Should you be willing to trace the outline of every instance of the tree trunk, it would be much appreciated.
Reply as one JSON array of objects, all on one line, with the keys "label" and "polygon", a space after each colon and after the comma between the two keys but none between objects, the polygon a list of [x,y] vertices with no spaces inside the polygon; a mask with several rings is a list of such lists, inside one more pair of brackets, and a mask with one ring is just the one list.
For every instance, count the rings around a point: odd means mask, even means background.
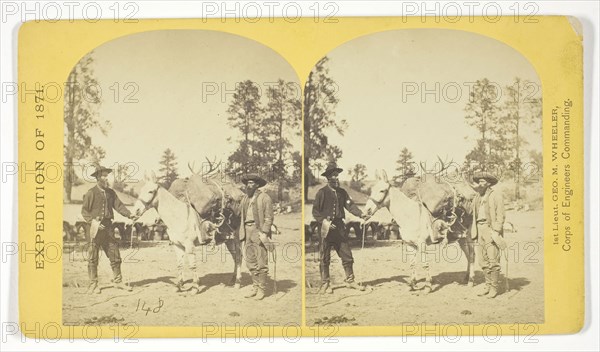
[{"label": "tree trunk", "polygon": [[72,199],[72,185],[74,169],[73,166],[73,158],[69,157],[67,157],[65,161],[66,161],[66,166],[64,176],[65,176],[64,183],[65,192],[65,196],[67,203],[71,203]]},{"label": "tree trunk", "polygon": [[312,81],[313,74],[311,71],[309,78],[305,87],[305,100],[303,108],[304,122],[304,127],[303,131],[304,137],[304,163],[303,167],[304,173],[304,180],[303,184],[304,192],[304,200],[307,201],[308,199],[308,191],[311,180],[310,164],[309,157],[311,155],[310,132],[311,132],[310,107],[312,103],[310,98],[311,92],[312,87],[310,85]]},{"label": "tree trunk", "polygon": [[73,180],[75,176],[74,174],[73,159],[75,144],[75,104],[75,86],[77,75],[76,69],[75,68],[69,78],[69,82],[71,83],[70,92],[68,99],[69,109],[67,119],[67,134],[68,132],[65,161],[66,163],[64,184],[66,200],[69,204],[72,200],[72,190]]},{"label": "tree trunk", "polygon": [[517,162],[515,166],[516,167],[515,176],[515,199],[518,200],[520,199],[520,165],[521,167],[519,148],[520,150],[519,129],[519,121],[520,117],[519,114],[518,107],[517,105],[516,120],[516,160]]},{"label": "tree trunk", "polygon": [[279,202],[282,202],[283,196],[283,184],[284,176],[285,172],[283,166],[283,156],[282,158],[283,150],[283,111],[282,113],[283,107],[283,103],[282,101],[280,106],[279,121],[279,147],[278,170],[279,176],[278,193],[278,198]]},{"label": "tree trunk", "polygon": [[484,158],[482,167],[485,172],[487,169],[488,151],[486,137],[486,111],[484,110],[482,114],[482,130],[483,156]]}]

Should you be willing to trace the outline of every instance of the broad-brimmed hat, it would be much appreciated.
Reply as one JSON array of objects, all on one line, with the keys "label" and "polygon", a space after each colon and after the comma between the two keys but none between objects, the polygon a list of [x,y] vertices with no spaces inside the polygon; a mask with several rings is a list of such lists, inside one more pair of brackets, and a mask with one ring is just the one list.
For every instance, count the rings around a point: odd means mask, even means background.
[{"label": "broad-brimmed hat", "polygon": [[332,174],[335,173],[340,173],[344,170],[341,168],[339,168],[335,162],[329,162],[326,168],[326,169],[321,175],[327,178]]},{"label": "broad-brimmed hat", "polygon": [[253,181],[258,184],[259,187],[262,187],[266,185],[267,183],[267,181],[263,178],[259,176],[260,175],[254,173],[250,173],[243,176],[241,180],[244,185],[246,185],[248,181],[252,180]]},{"label": "broad-brimmed hat", "polygon": [[484,179],[488,181],[492,186],[498,183],[498,178],[492,174],[488,172],[475,172],[473,176],[473,181],[478,183],[480,179]]},{"label": "broad-brimmed hat", "polygon": [[101,172],[107,171],[110,173],[114,170],[103,166],[98,165],[95,170],[94,173],[91,174],[92,177],[97,178],[99,178],[97,177],[103,173]]}]

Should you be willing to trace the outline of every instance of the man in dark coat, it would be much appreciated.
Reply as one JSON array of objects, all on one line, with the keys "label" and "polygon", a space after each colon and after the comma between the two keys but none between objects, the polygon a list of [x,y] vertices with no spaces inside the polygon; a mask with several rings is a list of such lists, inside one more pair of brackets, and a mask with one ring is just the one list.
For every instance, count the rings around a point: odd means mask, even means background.
[{"label": "man in dark coat", "polygon": [[248,174],[241,178],[246,187],[246,194],[242,197],[240,205],[241,211],[240,240],[245,243],[245,253],[246,263],[252,277],[253,285],[251,291],[244,297],[249,298],[253,297],[257,300],[262,300],[266,294],[266,284],[268,273],[268,251],[274,251],[274,244],[270,241],[271,233],[271,227],[273,223],[274,215],[272,201],[270,197],[267,193],[257,190],[266,185],[267,181],[256,174]]},{"label": "man in dark coat", "polygon": [[90,241],[88,255],[88,273],[90,281],[90,285],[88,289],[88,293],[100,293],[100,289],[98,286],[98,276],[97,269],[99,257],[99,250],[102,249],[109,259],[113,274],[113,279],[114,287],[130,291],[131,287],[125,286],[122,282],[121,265],[121,260],[118,243],[114,236],[113,231],[112,221],[114,217],[113,209],[122,215],[133,219],[135,217],[124,205],[117,196],[115,191],[108,187],[108,176],[113,170],[100,165],[92,175],[97,181],[97,185],[92,188],[84,195],[81,213],[86,222],[90,225]]},{"label": "man in dark coat", "polygon": [[340,188],[338,176],[343,170],[333,162],[328,164],[327,169],[321,174],[328,179],[328,184],[317,192],[313,205],[312,212],[314,219],[320,224],[320,239],[321,243],[320,250],[320,271],[322,284],[320,290],[321,293],[334,293],[330,283],[330,277],[329,268],[331,256],[331,250],[335,249],[338,255],[341,259],[346,276],[345,282],[347,287],[360,290],[365,290],[364,286],[357,284],[355,280],[353,269],[353,258],[351,249],[349,244],[344,222],[345,215],[344,208],[359,217],[363,217],[363,213],[356,205],[345,190]]},{"label": "man in dark coat", "polygon": [[495,298],[498,293],[498,284],[500,272],[500,250],[506,248],[506,244],[503,238],[503,227],[505,219],[505,213],[502,192],[492,188],[499,180],[493,175],[486,172],[479,172],[474,174],[473,179],[473,188],[478,192],[475,197],[472,203],[473,221],[471,232],[472,238],[477,241],[475,248],[479,263],[481,268],[484,273],[485,281],[484,289],[478,295],[485,296],[489,298]]}]

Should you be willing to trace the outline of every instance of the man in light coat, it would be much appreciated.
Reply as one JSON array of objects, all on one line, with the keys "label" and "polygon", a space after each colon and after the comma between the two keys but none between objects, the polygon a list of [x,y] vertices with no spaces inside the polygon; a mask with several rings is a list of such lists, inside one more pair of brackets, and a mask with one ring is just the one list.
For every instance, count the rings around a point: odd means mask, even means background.
[{"label": "man in light coat", "polygon": [[501,191],[495,190],[491,187],[497,184],[498,180],[495,176],[487,172],[479,172],[474,174],[473,179],[473,187],[477,192],[472,204],[473,222],[471,230],[472,238],[477,241],[475,248],[479,263],[485,277],[485,286],[478,296],[486,296],[489,298],[495,298],[498,294],[498,284],[500,272],[500,250],[506,248],[506,244],[503,237],[503,227],[505,219],[505,214],[503,198]]},{"label": "man in light coat", "polygon": [[268,251],[274,251],[274,246],[270,239],[274,215],[272,201],[268,194],[257,190],[266,185],[267,181],[256,174],[248,174],[241,178],[246,187],[246,194],[242,197],[240,205],[241,211],[240,240],[245,244],[245,253],[246,263],[252,277],[253,285],[252,290],[244,297],[249,298],[253,297],[257,300],[262,300],[266,294],[266,283],[268,275]]}]

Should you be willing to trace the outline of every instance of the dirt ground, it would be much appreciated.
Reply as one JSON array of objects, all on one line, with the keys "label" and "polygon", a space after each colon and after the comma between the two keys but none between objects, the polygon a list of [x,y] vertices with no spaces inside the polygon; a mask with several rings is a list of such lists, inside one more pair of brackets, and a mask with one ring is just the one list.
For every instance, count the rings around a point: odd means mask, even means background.
[{"label": "dirt ground", "polygon": [[[317,246],[306,243],[306,313],[307,325],[330,324],[365,326],[385,326],[418,323],[434,324],[439,323],[540,323],[544,322],[543,217],[542,211],[517,212],[509,210],[506,221],[514,225],[515,231],[504,233],[508,244],[509,280],[510,291],[502,293],[493,300],[477,296],[477,292],[482,289],[483,275],[476,263],[476,287],[469,287],[463,283],[467,261],[457,244],[432,247],[430,261],[434,287],[432,292],[426,295],[422,290],[410,291],[407,283],[410,277],[408,248],[398,241],[376,241],[368,237],[363,250],[357,240],[352,241],[353,254],[355,262],[354,269],[357,279],[368,287],[363,293],[343,287],[344,272],[337,254],[332,253],[331,273],[333,285],[338,287],[333,294],[317,294],[320,283]],[[506,270],[506,260],[501,258],[502,275],[500,282],[504,286]]]},{"label": "dirt ground", "polygon": [[[177,293],[174,285],[177,276],[175,251],[168,241],[154,242],[142,242],[130,250],[128,244],[121,249],[123,279],[133,287],[132,293],[109,286],[112,275],[109,262],[105,255],[101,253],[98,271],[100,284],[103,288],[101,294],[85,295],[88,283],[86,258],[81,247],[66,246],[63,264],[63,321],[65,325],[107,325],[113,323],[147,326],[201,326],[208,323],[231,326],[238,324],[301,324],[301,279],[302,249],[300,212],[276,216],[275,222],[281,234],[273,236],[277,243],[276,264],[277,293],[273,294],[274,264],[270,256],[268,291],[269,296],[260,302],[242,297],[251,288],[251,279],[244,262],[242,266],[242,289],[234,289],[231,282],[234,263],[224,244],[215,248],[197,247],[195,251],[198,271],[203,288],[199,295],[193,290]],[[192,279],[189,271],[186,277]]]}]

